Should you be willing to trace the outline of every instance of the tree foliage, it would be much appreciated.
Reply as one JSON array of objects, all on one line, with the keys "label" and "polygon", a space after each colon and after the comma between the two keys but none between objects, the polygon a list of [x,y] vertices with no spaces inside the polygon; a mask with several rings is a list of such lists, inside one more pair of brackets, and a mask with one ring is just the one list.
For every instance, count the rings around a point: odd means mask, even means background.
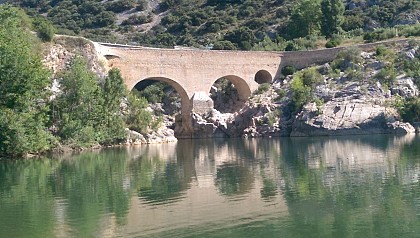
[{"label": "tree foliage", "polygon": [[293,38],[304,37],[310,35],[315,35],[319,33],[320,27],[321,12],[319,0],[301,0],[296,6],[293,10],[291,16],[290,15],[289,33]]},{"label": "tree foliage", "polygon": [[47,150],[51,147],[52,137],[45,129],[48,121],[46,112],[48,108],[46,102],[48,96],[45,89],[49,83],[49,73],[42,64],[41,60],[33,49],[37,43],[28,29],[25,20],[20,11],[7,5],[0,5],[0,51],[0,155],[23,155],[27,153],[33,153]]},{"label": "tree foliage", "polygon": [[88,69],[85,61],[81,58],[77,57],[69,71],[63,73],[61,81],[61,93],[56,102],[55,108],[58,112],[59,117],[57,122],[58,128],[58,134],[64,143],[77,147],[88,147],[98,143],[111,143],[115,140],[124,138],[124,131],[125,125],[120,112],[120,105],[127,92],[122,78],[120,72],[116,69],[111,69],[102,86],[98,82],[98,78]]},{"label": "tree foliage", "polygon": [[340,30],[344,19],[344,15],[343,15],[345,10],[344,5],[342,0],[322,0],[321,5],[322,18],[321,23],[321,33],[329,38],[335,33],[338,33]]},{"label": "tree foliage", "polygon": [[[420,9],[420,1],[406,0],[377,0],[373,1],[349,0],[276,0],[271,1],[249,0],[204,0],[200,1],[170,0],[155,1],[154,8],[150,10],[145,0],[44,0],[3,0],[25,8],[34,15],[41,14],[49,19],[55,26],[60,34],[79,34],[94,40],[127,43],[135,42],[139,44],[168,47],[179,45],[198,47],[210,47],[214,45],[216,49],[252,49],[261,43],[266,46],[258,48],[265,50],[284,50],[283,44],[277,45],[276,39],[280,37],[290,40],[297,38],[305,38],[309,35],[318,35],[322,33],[328,38],[339,31],[341,26],[351,36],[356,33],[361,35],[379,28],[416,24],[416,9]],[[229,40],[224,37],[245,27],[255,36],[255,40]],[[149,22],[162,12],[165,12],[160,23],[152,28],[138,26]],[[366,36],[372,40],[385,37],[382,33]],[[267,35],[275,44],[269,42],[264,39]],[[336,41],[328,43],[330,47],[335,45]],[[128,19],[123,21],[117,19]]]},{"label": "tree foliage", "polygon": [[295,74],[293,80],[291,84],[291,89],[293,93],[291,100],[291,106],[292,112],[296,112],[300,111],[305,104],[314,101],[320,101],[315,96],[313,92],[317,86],[323,83],[323,78],[321,74],[314,68],[309,68]]},{"label": "tree foliage", "polygon": [[100,135],[100,132],[95,130],[99,128],[100,114],[100,107],[104,100],[100,96],[100,88],[96,81],[96,76],[86,68],[86,64],[81,57],[77,57],[74,62],[69,71],[63,73],[62,78],[60,82],[61,86],[61,94],[57,99],[55,107],[58,111],[59,119],[58,123],[59,132],[59,136],[63,139],[65,143],[73,144],[77,147],[87,147],[92,145],[96,142]]},{"label": "tree foliage", "polygon": [[398,108],[401,115],[404,121],[412,123],[413,122],[420,122],[420,98],[416,97],[412,98],[410,98],[406,100],[403,101],[401,106]]},{"label": "tree foliage", "polygon": [[146,110],[148,103],[147,99],[143,97],[137,97],[135,94],[131,93],[128,97],[128,101],[130,110],[129,111],[127,116],[126,117],[126,122],[129,129],[134,130],[140,132],[147,132],[147,131],[150,127],[151,122],[154,120],[152,112]]}]

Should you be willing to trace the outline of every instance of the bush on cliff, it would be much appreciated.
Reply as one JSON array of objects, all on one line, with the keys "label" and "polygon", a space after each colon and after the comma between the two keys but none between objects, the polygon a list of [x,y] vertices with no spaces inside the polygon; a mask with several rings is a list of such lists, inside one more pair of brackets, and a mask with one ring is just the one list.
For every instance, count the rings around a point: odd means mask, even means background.
[{"label": "bush on cliff", "polygon": [[283,67],[281,71],[281,73],[285,76],[289,75],[293,75],[296,71],[295,67],[290,65],[286,65],[288,66]]},{"label": "bush on cliff", "polygon": [[299,112],[304,105],[312,101],[319,101],[314,95],[314,91],[317,86],[323,83],[323,78],[321,74],[317,70],[314,66],[313,68],[308,68],[295,74],[293,80],[291,84],[291,89],[293,93],[291,100],[291,106],[292,112]]},{"label": "bush on cliff", "polygon": [[399,104],[398,110],[399,109],[400,114],[404,121],[409,122],[420,122],[420,98],[416,97],[412,98],[402,101],[403,102]]},{"label": "bush on cliff", "polygon": [[362,62],[361,51],[359,48],[355,47],[349,47],[337,53],[336,59],[332,62],[331,67],[334,69],[338,69],[342,71],[344,71],[349,68],[355,69],[355,65],[356,65]]},{"label": "bush on cliff", "polygon": [[55,29],[53,25],[48,20],[41,18],[37,18],[34,22],[33,24],[35,29],[37,32],[38,36],[42,41],[46,42],[50,42],[53,38],[55,33]]}]

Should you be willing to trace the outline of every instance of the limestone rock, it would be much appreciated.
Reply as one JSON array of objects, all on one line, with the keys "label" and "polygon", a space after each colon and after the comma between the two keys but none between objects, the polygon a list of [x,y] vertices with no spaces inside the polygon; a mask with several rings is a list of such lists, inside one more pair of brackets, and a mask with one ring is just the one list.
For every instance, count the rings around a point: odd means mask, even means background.
[{"label": "limestone rock", "polygon": [[125,129],[126,135],[126,139],[125,143],[128,144],[134,144],[132,145],[139,144],[143,144],[147,142],[145,138],[141,133],[131,130],[127,128]]},{"label": "limestone rock", "polygon": [[126,137],[125,144],[134,145],[144,144],[165,143],[176,142],[177,140],[174,135],[174,131],[171,129],[167,128],[164,126],[155,131],[146,134],[142,134],[138,132],[131,130],[127,128],[125,129],[126,133]]},{"label": "limestone rock", "polygon": [[399,95],[406,98],[409,97],[413,97],[418,96],[418,91],[417,87],[414,83],[412,78],[410,77],[399,77],[393,84],[391,88],[391,91],[392,95]]},{"label": "limestone rock", "polygon": [[414,129],[409,123],[402,123],[397,120],[398,114],[395,109],[384,107],[386,106],[377,105],[361,100],[350,100],[348,101],[331,101],[319,108],[314,103],[306,105],[302,111],[297,115],[292,127],[292,131],[291,136],[315,136],[338,135],[361,134],[382,134],[387,133],[404,134],[413,133]]}]

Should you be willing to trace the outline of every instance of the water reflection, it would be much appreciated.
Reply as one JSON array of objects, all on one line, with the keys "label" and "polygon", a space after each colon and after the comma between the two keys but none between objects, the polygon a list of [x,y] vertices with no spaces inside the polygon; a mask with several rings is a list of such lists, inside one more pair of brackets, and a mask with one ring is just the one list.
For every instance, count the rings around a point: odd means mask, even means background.
[{"label": "water reflection", "polygon": [[48,159],[17,161],[0,161],[0,237],[140,237],[190,237],[252,237],[256,236],[271,237],[379,237],[414,237],[420,233],[420,138],[412,136],[401,137],[385,136],[360,136],[333,138],[295,138],[235,140],[184,140],[174,144],[154,145],[114,149]]},{"label": "water reflection", "polygon": [[229,163],[228,165],[227,163],[220,166],[217,169],[215,181],[216,186],[221,194],[230,196],[233,195],[239,195],[248,193],[252,187],[254,179],[254,177],[250,170],[246,167],[238,164]]}]

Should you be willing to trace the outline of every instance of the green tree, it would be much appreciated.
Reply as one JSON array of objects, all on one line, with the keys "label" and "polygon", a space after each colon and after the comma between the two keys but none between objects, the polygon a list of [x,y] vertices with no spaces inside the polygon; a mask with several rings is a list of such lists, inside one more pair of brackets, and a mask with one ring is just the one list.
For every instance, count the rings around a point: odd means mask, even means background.
[{"label": "green tree", "polygon": [[256,37],[252,31],[252,30],[247,27],[242,27],[238,29],[230,32],[229,32],[224,36],[224,40],[230,41],[231,42],[238,46],[238,48],[242,49],[243,50],[250,50],[252,47],[256,42]]},{"label": "green tree", "polygon": [[289,30],[289,33],[292,38],[305,37],[309,35],[317,35],[320,29],[321,12],[320,1],[318,0],[301,0],[296,6],[293,10],[290,18],[290,22],[288,26]]},{"label": "green tree", "polygon": [[57,99],[56,105],[60,119],[58,123],[60,137],[67,143],[76,147],[87,147],[92,145],[99,140],[101,133],[96,130],[102,120],[100,113],[102,108],[101,105],[104,105],[104,101],[101,95],[101,90],[96,80],[97,80],[96,76],[90,71],[87,68],[86,62],[80,57],[76,57],[69,71],[64,72],[62,76],[61,85],[62,94]]},{"label": "green tree", "polygon": [[137,97],[134,93],[130,93],[128,97],[129,108],[129,112],[127,116],[126,117],[126,122],[129,129],[134,130],[140,132],[147,132],[148,129],[153,120],[153,116],[152,112],[146,110],[148,103],[147,99],[146,99],[142,97]]},{"label": "green tree", "polygon": [[305,104],[309,102],[312,98],[312,94],[311,89],[310,87],[305,85],[300,75],[296,75],[293,80],[291,84],[291,88],[293,92],[293,94],[291,100],[291,108],[292,112],[299,112]]},{"label": "green tree", "polygon": [[51,135],[46,129],[46,125],[48,121],[46,102],[48,95],[45,89],[49,84],[49,73],[44,67],[38,54],[34,49],[37,49],[37,42],[32,35],[27,27],[26,17],[21,11],[8,5],[0,5],[0,52],[0,155],[14,156],[45,151],[50,148],[53,140]]},{"label": "green tree", "polygon": [[46,42],[50,42],[52,39],[55,33],[55,29],[53,25],[48,20],[41,18],[37,18],[33,23],[34,27],[38,34],[38,36],[42,41]]},{"label": "green tree", "polygon": [[123,118],[121,114],[120,106],[123,98],[127,96],[127,90],[120,72],[118,69],[111,69],[108,74],[102,87],[103,109],[101,113],[103,114],[102,119],[102,126],[103,134],[101,140],[104,142],[109,143],[116,139],[124,138],[125,132],[124,133],[125,125]]},{"label": "green tree", "polygon": [[344,20],[344,10],[345,10],[343,1],[341,0],[322,0],[321,5],[322,18],[321,23],[321,30],[322,34],[323,34],[329,38],[335,33],[338,33]]},{"label": "green tree", "polygon": [[402,104],[398,109],[404,121],[409,122],[420,122],[420,98],[416,97],[412,98],[410,98],[404,101],[403,102]]}]

